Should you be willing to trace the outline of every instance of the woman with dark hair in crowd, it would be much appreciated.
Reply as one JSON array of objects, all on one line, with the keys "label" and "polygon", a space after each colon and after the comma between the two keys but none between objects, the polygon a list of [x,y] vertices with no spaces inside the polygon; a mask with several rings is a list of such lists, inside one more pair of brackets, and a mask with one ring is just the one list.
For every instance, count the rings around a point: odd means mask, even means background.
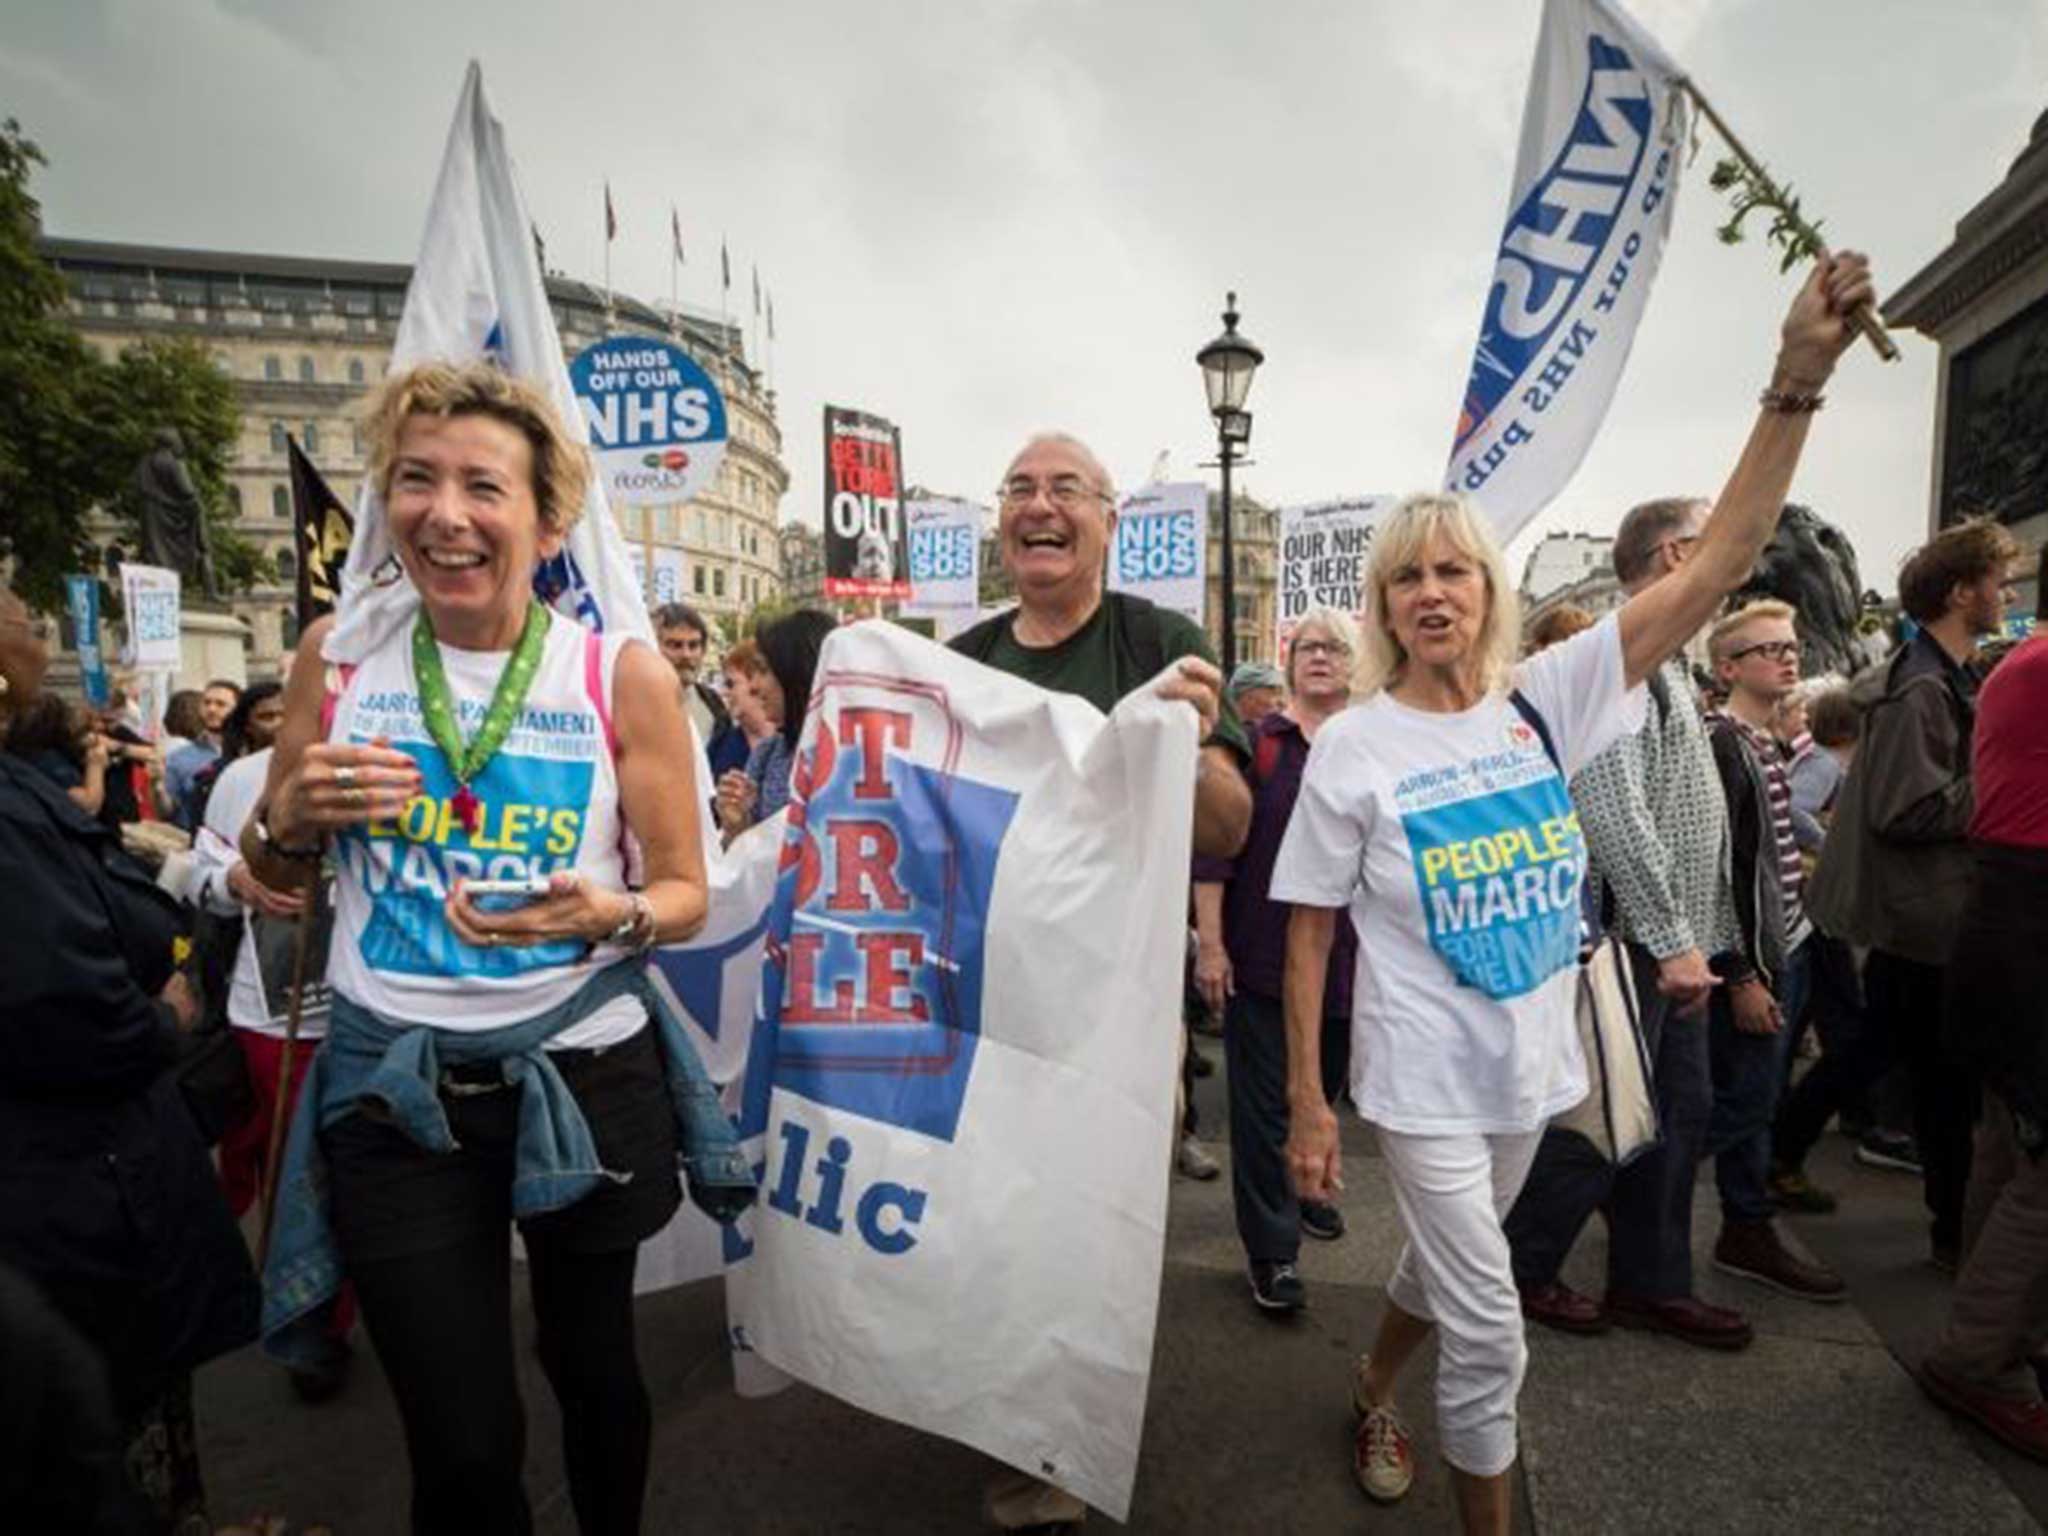
[{"label": "woman with dark hair in crowd", "polygon": [[58,694],[40,694],[13,715],[5,735],[5,751],[34,767],[65,792],[86,815],[97,818],[104,800],[110,743],[94,729],[92,720]]},{"label": "woman with dark hair in crowd", "polygon": [[764,626],[755,638],[763,668],[753,676],[753,684],[762,712],[775,731],[753,749],[743,774],[727,773],[718,784],[717,814],[727,841],[780,811],[790,798],[790,779],[824,640],[838,624],[832,614],[805,608]]},{"label": "woman with dark hair in crowd", "polygon": [[[184,922],[178,905],[120,851],[118,839],[33,766],[0,753],[0,867],[9,872],[9,917],[0,927],[0,1262],[23,1274],[104,1361],[127,1450],[126,1520],[98,1527],[182,1532],[207,1528],[192,1409],[191,1372],[255,1335],[257,1294],[243,1241],[219,1195],[207,1155],[170,1069],[199,1014],[199,999],[174,959]],[[48,655],[25,604],[0,586],[0,725],[34,710]]]}]

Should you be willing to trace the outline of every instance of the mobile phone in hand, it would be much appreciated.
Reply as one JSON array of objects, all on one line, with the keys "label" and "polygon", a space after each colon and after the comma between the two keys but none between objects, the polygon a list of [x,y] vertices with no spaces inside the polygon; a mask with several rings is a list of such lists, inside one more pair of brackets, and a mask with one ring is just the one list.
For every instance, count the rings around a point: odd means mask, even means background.
[{"label": "mobile phone in hand", "polygon": [[524,878],[464,881],[461,890],[475,911],[486,914],[500,914],[515,911],[548,895],[551,890],[551,876],[535,876]]}]

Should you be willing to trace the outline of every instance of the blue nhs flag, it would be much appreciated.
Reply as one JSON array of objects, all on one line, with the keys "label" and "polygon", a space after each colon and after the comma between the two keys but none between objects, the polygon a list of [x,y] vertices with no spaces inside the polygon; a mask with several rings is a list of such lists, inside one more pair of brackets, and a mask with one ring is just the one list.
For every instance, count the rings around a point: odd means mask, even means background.
[{"label": "blue nhs flag", "polygon": [[1127,495],[1120,504],[1110,556],[1109,586],[1112,590],[1135,593],[1202,623],[1205,591],[1207,531],[1207,488],[1199,482],[1149,485]]},{"label": "blue nhs flag", "polygon": [[1613,0],[1546,0],[1509,204],[1445,483],[1478,499],[1504,543],[1562,490],[1588,451],[1614,394],[1659,264],[1674,210],[1685,132],[1679,68]]}]

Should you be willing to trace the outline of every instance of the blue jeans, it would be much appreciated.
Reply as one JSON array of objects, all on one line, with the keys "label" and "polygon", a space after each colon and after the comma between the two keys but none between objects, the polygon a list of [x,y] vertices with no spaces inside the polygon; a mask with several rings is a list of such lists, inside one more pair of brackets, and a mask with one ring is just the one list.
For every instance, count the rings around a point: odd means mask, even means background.
[{"label": "blue jeans", "polygon": [[1784,1025],[1776,1034],[1748,1034],[1736,1029],[1726,988],[1716,988],[1711,1005],[1710,1056],[1714,1089],[1714,1102],[1706,1148],[1716,1159],[1716,1179],[1722,1203],[1724,1222],[1762,1222],[1774,1215],[1768,1188],[1771,1152],[1771,1127],[1787,1074],[1788,1054],[1796,1034],[1792,1024],[1804,1006],[1809,978],[1809,945],[1803,943],[1785,962],[1775,993]]}]

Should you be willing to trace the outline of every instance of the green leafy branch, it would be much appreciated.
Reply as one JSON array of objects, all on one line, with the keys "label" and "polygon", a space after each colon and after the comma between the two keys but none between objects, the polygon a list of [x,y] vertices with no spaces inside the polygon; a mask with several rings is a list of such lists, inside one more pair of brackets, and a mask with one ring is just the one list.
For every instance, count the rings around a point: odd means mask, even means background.
[{"label": "green leafy branch", "polygon": [[1745,237],[1744,222],[1761,209],[1773,215],[1765,241],[1782,249],[1781,272],[1788,272],[1802,261],[1818,257],[1824,248],[1818,220],[1809,223],[1801,213],[1800,203],[1789,187],[1780,189],[1762,171],[1732,155],[1716,162],[1708,181],[1713,190],[1730,195],[1732,206],[1730,216],[1717,232],[1723,244],[1739,244]]}]

